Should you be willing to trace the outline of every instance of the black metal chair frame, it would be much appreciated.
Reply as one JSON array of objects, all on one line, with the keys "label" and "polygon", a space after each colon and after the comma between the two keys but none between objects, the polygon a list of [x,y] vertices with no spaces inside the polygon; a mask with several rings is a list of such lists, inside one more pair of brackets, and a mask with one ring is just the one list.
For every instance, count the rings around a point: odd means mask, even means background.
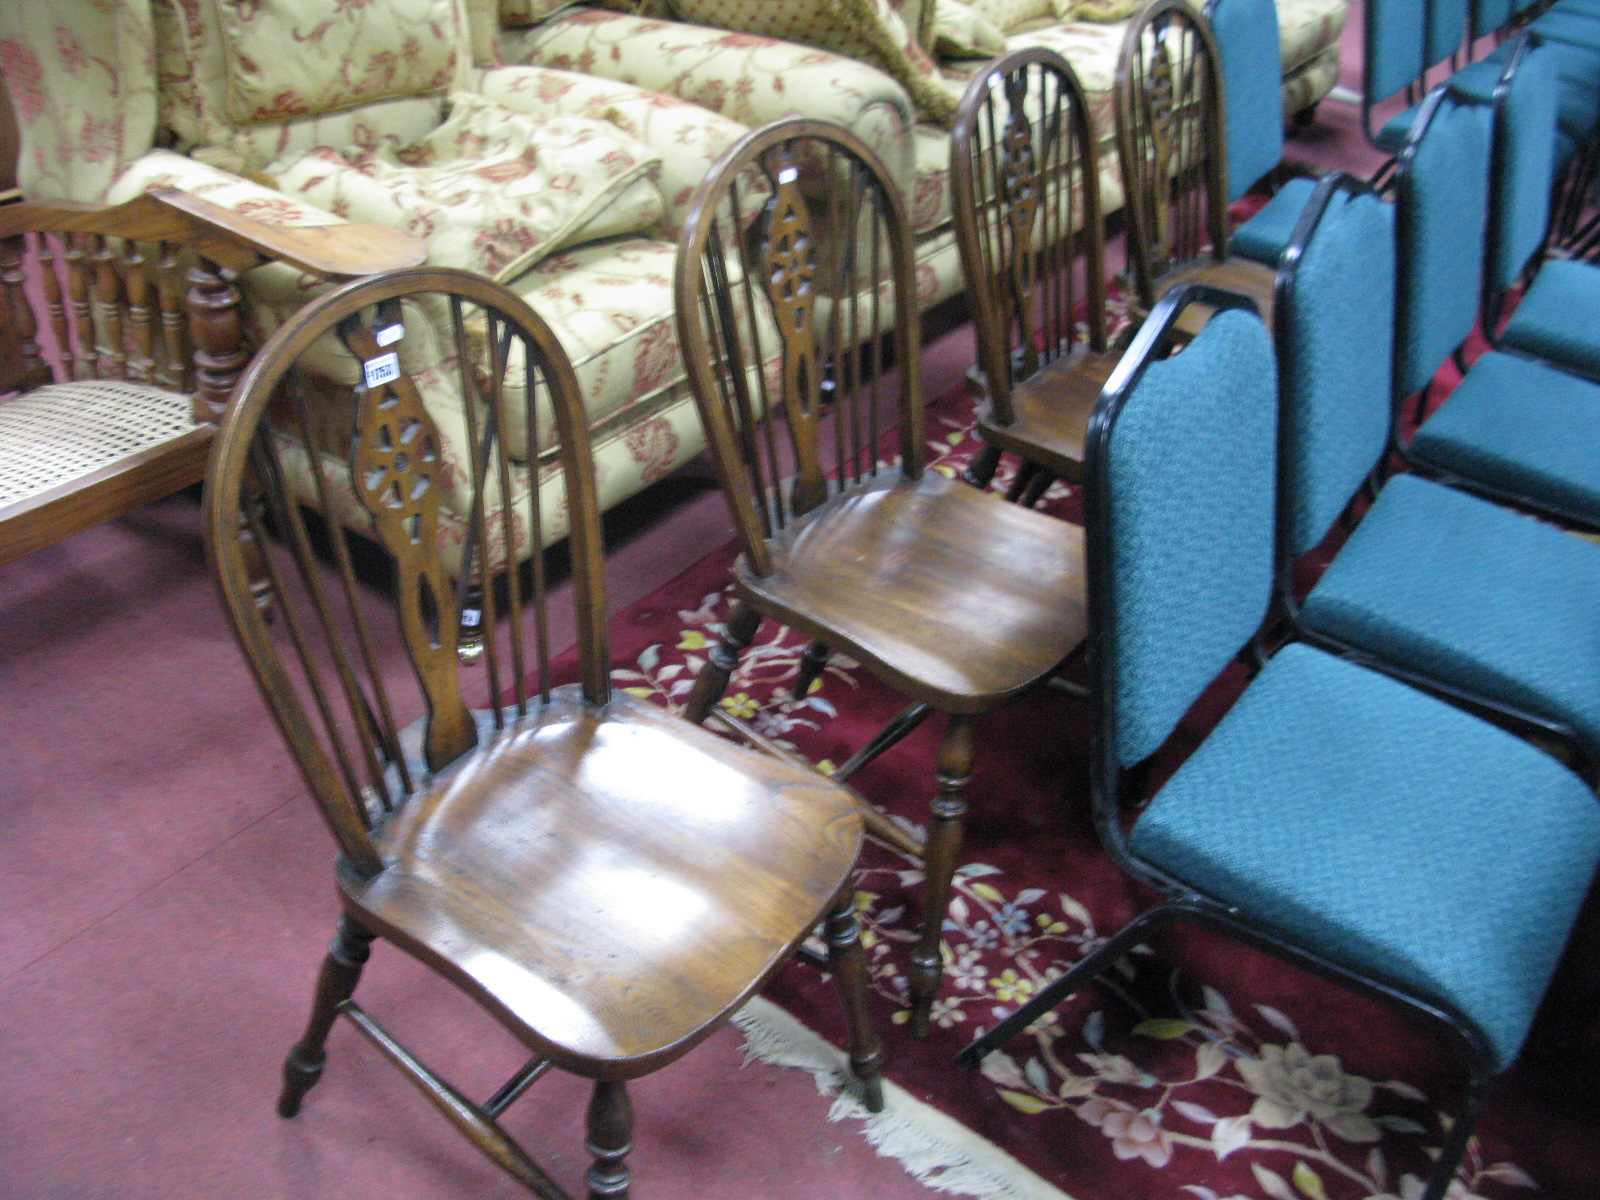
[{"label": "black metal chair frame", "polygon": [[1175,879],[1131,852],[1123,819],[1140,766],[1124,769],[1115,758],[1117,665],[1108,651],[1115,621],[1110,593],[1109,442],[1122,406],[1138,384],[1147,366],[1172,346],[1177,319],[1190,304],[1202,304],[1217,312],[1234,308],[1256,313],[1255,305],[1244,297],[1199,285],[1185,285],[1162,297],[1104,390],[1090,427],[1084,504],[1089,564],[1089,646],[1099,704],[1091,761],[1091,795],[1096,831],[1113,860],[1136,881],[1165,893],[1168,898],[1133,921],[958,1054],[957,1064],[972,1070],[986,1055],[1032,1024],[1166,924],[1186,921],[1212,928],[1331,981],[1413,1015],[1445,1036],[1469,1067],[1470,1079],[1463,1107],[1447,1136],[1422,1200],[1441,1200],[1484,1106],[1493,1076],[1491,1051],[1485,1039],[1461,1014],[1339,965],[1244,919],[1236,909]]}]

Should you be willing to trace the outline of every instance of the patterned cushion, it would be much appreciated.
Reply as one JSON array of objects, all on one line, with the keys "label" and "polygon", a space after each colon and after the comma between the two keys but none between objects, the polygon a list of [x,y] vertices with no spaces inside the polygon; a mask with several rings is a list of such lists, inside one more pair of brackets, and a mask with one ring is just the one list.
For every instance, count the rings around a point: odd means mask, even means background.
[{"label": "patterned cushion", "polygon": [[1183,352],[1150,365],[1122,410],[1110,439],[1108,492],[1113,628],[1109,649],[1117,665],[1115,752],[1126,767],[1155,752],[1196,698],[1260,626],[1271,593],[1277,410],[1276,369],[1270,340],[1258,317],[1232,309],[1215,316]]},{"label": "patterned cushion", "polygon": [[931,51],[937,57],[992,59],[1006,52],[1003,31],[997,27],[974,6],[958,0],[936,0]]},{"label": "patterned cushion", "polygon": [[452,117],[424,138],[397,151],[326,147],[269,168],[281,190],[351,219],[395,225],[429,242],[429,262],[473,270],[502,281],[517,276],[540,258],[567,244],[646,229],[663,216],[662,198],[650,177],[660,160],[607,122],[572,116],[535,117],[467,92],[452,96]]},{"label": "patterned cushion", "polygon": [[[910,28],[890,0],[672,0],[679,18],[724,29],[800,42],[877,65],[903,86],[922,116],[948,126],[953,117],[958,94],[951,94],[918,38],[915,26]],[[920,23],[920,5],[915,18]]]},{"label": "patterned cushion", "polygon": [[1299,114],[1315,105],[1329,94],[1337,84],[1339,79],[1341,46],[1336,43],[1309,61],[1285,74],[1283,86],[1283,111],[1287,114]]},{"label": "patterned cushion", "polygon": [[[911,130],[916,119],[903,89],[881,71],[838,55],[774,39],[670,21],[651,21],[585,6],[568,10],[533,30],[507,32],[501,39],[506,60],[596,75],[675,96],[750,128],[796,112],[796,97],[804,97],[806,115],[843,124],[879,155],[896,184],[910,193],[912,182]],[[666,199],[676,202],[669,186]]]},{"label": "patterned cushion", "polygon": [[696,187],[725,150],[747,132],[745,126],[686,101],[626,84],[571,72],[521,66],[486,70],[477,81],[478,93],[508,108],[541,116],[556,112],[602,122],[648,148],[659,164],[656,180],[667,208],[659,235],[676,238]]},{"label": "patterned cushion", "polygon": [[[235,6],[232,0],[153,0],[162,125],[174,134],[178,150],[228,145],[239,160],[221,165],[255,168],[295,148],[306,152],[316,144],[286,140],[268,150],[261,140],[284,136],[287,125],[348,109],[365,128],[351,140],[365,141],[379,131],[394,133],[393,110],[432,113],[425,123],[411,130],[417,136],[440,119],[445,93],[457,76],[456,46],[467,44],[468,32],[456,24],[457,13],[450,0],[409,0],[394,9],[350,5],[327,24],[326,32],[283,31],[300,8],[313,15],[333,8],[334,0],[284,0],[256,9],[266,23],[235,47],[230,41],[248,15],[249,5]],[[360,62],[365,73],[347,80],[344,73],[351,62]],[[355,105],[382,107],[382,118],[351,108]],[[276,31],[285,40],[277,44],[268,36]],[[249,147],[230,144],[248,138]],[[398,61],[415,55],[416,63]]]},{"label": "patterned cushion", "polygon": [[1284,76],[1289,75],[1332,48],[1337,50],[1337,44],[1347,21],[1349,8],[1345,0],[1277,0],[1276,6]]},{"label": "patterned cushion", "polygon": [[1504,732],[1393,681],[1300,644],[1277,654],[1208,739],[1154,799],[1131,833],[1131,849],[1176,877],[1308,950],[1344,967],[1459,1011],[1485,1036],[1498,1070],[1515,1059],[1561,952],[1600,857],[1600,809],[1584,783],[1543,754]]},{"label": "patterned cushion", "polygon": [[227,113],[233,123],[244,125],[333,110],[392,97],[430,93],[449,86],[456,68],[455,14],[449,0],[392,0],[380,7],[334,3],[326,0],[204,0],[194,7],[212,26],[226,53]]},{"label": "patterned cushion", "polygon": [[1600,517],[1600,458],[1594,451],[1600,444],[1600,385],[1516,355],[1492,353],[1484,355],[1440,409],[1424,423],[1413,442],[1413,452],[1426,462],[1537,499],[1552,501],[1570,510]]},{"label": "patterned cushion", "polygon": [[1553,260],[1544,264],[1505,328],[1501,344],[1531,353],[1600,379],[1600,334],[1595,329],[1594,314],[1600,311],[1600,268],[1578,260]]},{"label": "patterned cushion", "polygon": [[106,16],[67,27],[54,5],[39,3],[0,3],[0,82],[8,91],[20,145],[16,164],[21,191],[30,198],[98,202],[119,171],[150,148],[156,131],[157,97],[153,66],[155,34],[149,7],[126,3],[107,6]]},{"label": "patterned cushion", "polygon": [[1054,0],[970,0],[972,7],[988,21],[1004,33],[1008,34],[1018,28],[1037,21],[1054,20],[1056,16]]},{"label": "patterned cushion", "polygon": [[1303,611],[1307,625],[1449,684],[1569,723],[1593,746],[1600,745],[1600,690],[1594,686],[1600,647],[1600,549],[1568,533],[1457,490],[1408,474],[1394,477],[1307,598]]},{"label": "patterned cushion", "polygon": [[536,25],[575,3],[575,0],[499,0],[500,21],[504,26],[521,27]]}]

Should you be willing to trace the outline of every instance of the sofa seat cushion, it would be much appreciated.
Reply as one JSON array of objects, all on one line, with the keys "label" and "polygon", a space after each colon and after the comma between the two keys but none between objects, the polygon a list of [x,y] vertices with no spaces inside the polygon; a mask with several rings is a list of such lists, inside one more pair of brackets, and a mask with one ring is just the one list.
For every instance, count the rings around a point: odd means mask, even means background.
[{"label": "sofa seat cushion", "polygon": [[1276,0],[1285,77],[1337,46],[1348,17],[1348,0]]},{"label": "sofa seat cushion", "polygon": [[1226,717],[1149,805],[1131,833],[1131,849],[1185,883],[1345,968],[1458,1010],[1484,1036],[1497,1071],[1516,1057],[1589,887],[1600,848],[1600,811],[1583,781],[1520,739],[1385,677],[1303,645],[1290,645],[1274,657]]},{"label": "sofa seat cushion", "polygon": [[592,427],[598,427],[631,409],[652,407],[686,378],[676,333],[672,284],[676,249],[673,243],[651,238],[626,238],[592,243],[566,250],[545,260],[507,285],[547,321],[571,359]]},{"label": "sofa seat cushion", "polygon": [[671,0],[673,12],[682,20],[729,30],[803,43],[877,66],[901,84],[923,117],[947,126],[954,117],[956,99],[943,85],[938,68],[922,44],[921,0],[787,0],[783,3],[751,3],[747,0]]},{"label": "sofa seat cushion", "polygon": [[428,242],[431,263],[474,270],[500,281],[516,277],[541,258],[571,243],[645,230],[660,220],[665,208],[653,178],[661,160],[608,122],[576,116],[539,116],[517,112],[473,93],[456,93],[450,118],[423,138],[397,150],[323,147],[268,168],[283,192],[353,220],[395,225]]}]

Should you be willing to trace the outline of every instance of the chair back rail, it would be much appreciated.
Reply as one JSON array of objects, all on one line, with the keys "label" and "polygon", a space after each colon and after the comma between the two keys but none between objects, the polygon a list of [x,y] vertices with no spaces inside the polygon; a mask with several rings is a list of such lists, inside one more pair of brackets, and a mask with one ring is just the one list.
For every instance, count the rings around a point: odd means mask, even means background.
[{"label": "chair back rail", "polygon": [[1146,309],[1154,302],[1158,281],[1175,268],[1208,254],[1219,263],[1228,255],[1227,156],[1224,124],[1225,102],[1218,49],[1208,23],[1184,0],[1150,0],[1129,22],[1118,60],[1115,88],[1118,151],[1126,198],[1129,256],[1139,300]]},{"label": "chair back rail", "polygon": [[[952,132],[951,187],[956,231],[978,334],[979,355],[996,421],[1012,421],[1011,386],[1085,344],[1096,353],[1106,348],[1104,239],[1098,188],[1097,152],[1084,91],[1070,65],[1053,51],[1032,47],[1001,57],[967,89]],[[1086,323],[1087,339],[1078,335],[1079,319]]]},{"label": "chair back rail", "polygon": [[[893,468],[914,479],[922,468],[916,299],[904,282],[916,279],[902,201],[870,149],[846,131],[814,120],[792,119],[774,123],[730,151],[708,176],[685,226],[674,279],[681,343],[709,442],[724,477],[744,552],[757,575],[771,570],[764,543],[832,495]],[[898,423],[895,445],[884,442]]]},{"label": "chair back rail", "polygon": [[[363,875],[382,867],[371,832],[427,778],[553,695],[555,658],[575,643],[584,699],[602,705],[610,694],[594,473],[578,385],[565,355],[534,312],[474,275],[449,269],[413,269],[356,282],[318,300],[310,317],[280,330],[252,363],[240,390],[248,405],[232,416],[214,450],[207,501],[208,544],[232,621],[258,680],[348,863]],[[443,436],[409,368],[408,338],[424,341],[428,326],[447,329],[471,448],[465,462],[445,457]],[[315,411],[329,379],[343,380],[357,392],[354,425],[341,471],[314,434]],[[460,580],[454,583],[441,564],[443,480],[449,472],[466,472],[473,482]],[[495,582],[483,589],[484,648],[480,668],[466,673],[458,660],[459,617],[476,564]],[[261,546],[282,619],[269,625],[240,587],[251,543]],[[513,460],[505,447],[514,391],[530,466]],[[399,640],[412,668],[399,674],[381,667]],[[374,578],[392,584],[399,606],[374,594]],[[524,555],[566,533],[565,551]]]}]

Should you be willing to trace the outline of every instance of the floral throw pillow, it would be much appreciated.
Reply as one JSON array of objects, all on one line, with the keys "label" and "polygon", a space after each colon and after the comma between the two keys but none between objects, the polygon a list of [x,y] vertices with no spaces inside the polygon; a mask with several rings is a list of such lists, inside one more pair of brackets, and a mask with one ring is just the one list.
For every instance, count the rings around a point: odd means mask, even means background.
[{"label": "floral throw pillow", "polygon": [[974,6],[959,0],[936,0],[931,51],[939,58],[994,58],[1005,53],[1007,47],[1003,33]]},{"label": "floral throw pillow", "polygon": [[508,27],[525,27],[537,25],[564,9],[573,5],[579,0],[499,0],[500,20],[502,25]]},{"label": "floral throw pillow", "polygon": [[958,97],[942,82],[938,69],[920,41],[923,5],[902,5],[913,18],[912,28],[891,0],[671,0],[675,15],[681,20],[736,32],[755,34],[804,43],[879,67],[902,85],[921,115],[947,126],[952,121]]},{"label": "floral throw pillow", "polygon": [[563,246],[649,228],[663,217],[665,207],[653,177],[661,160],[608,122],[577,116],[538,117],[508,109],[476,94],[454,94],[450,119],[422,139],[398,150],[324,147],[269,168],[279,189],[351,220],[394,224],[429,242],[429,263],[475,270],[502,282],[509,281]]}]

